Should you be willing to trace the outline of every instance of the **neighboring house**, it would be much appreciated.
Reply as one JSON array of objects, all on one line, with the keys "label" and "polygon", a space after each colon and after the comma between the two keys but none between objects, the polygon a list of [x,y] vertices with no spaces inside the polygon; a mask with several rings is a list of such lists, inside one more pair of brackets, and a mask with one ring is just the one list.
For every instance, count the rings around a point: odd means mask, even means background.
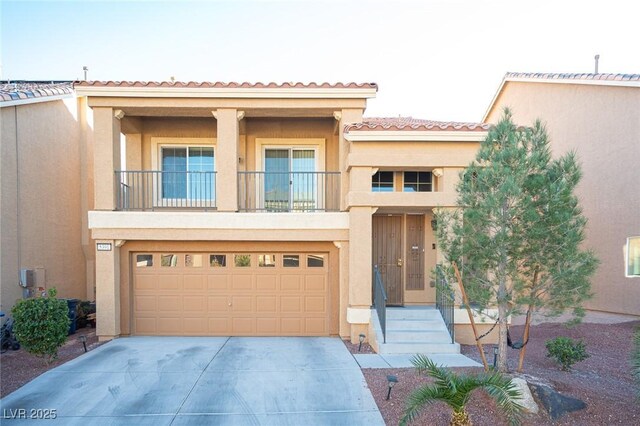
[{"label": "neighboring house", "polygon": [[8,315],[14,303],[25,295],[23,288],[19,286],[21,269],[33,270],[33,286],[28,288],[30,296],[56,286],[60,297],[70,298],[93,299],[93,261],[95,249],[89,238],[86,226],[86,212],[92,203],[89,199],[89,184],[87,177],[86,145],[82,142],[92,139],[86,127],[86,113],[85,100],[76,98],[71,82],[26,82],[18,83],[0,82],[1,145],[0,154],[0,281],[0,309]]},{"label": "neighboring house", "polygon": [[[488,126],[470,123],[443,123],[405,118],[363,118],[367,100],[376,96],[376,84],[306,84],[77,82],[75,89],[93,111],[94,151],[94,206],[89,213],[89,227],[95,240],[98,334],[102,340],[124,335],[189,335],[314,336],[339,335],[357,342],[361,332],[379,348],[374,330],[372,268],[378,263],[390,305],[433,306],[436,292],[430,273],[439,258],[432,228],[433,207],[455,207],[457,174],[473,159],[479,143],[486,135]],[[407,316],[390,316],[389,326],[396,342],[430,343],[422,325],[442,321],[438,314],[437,320]],[[460,309],[456,314],[457,341],[469,341],[468,318]],[[428,347],[412,346],[410,351]]]},{"label": "neighboring house", "polygon": [[510,108],[517,124],[532,125],[538,117],[546,124],[550,137],[553,155],[558,156],[574,150],[582,166],[583,178],[576,190],[585,215],[588,219],[585,247],[592,249],[601,261],[600,267],[592,280],[594,297],[585,306],[592,310],[640,316],[640,74],[561,74],[507,73],[504,78],[483,120],[494,124],[499,120],[504,107]]}]

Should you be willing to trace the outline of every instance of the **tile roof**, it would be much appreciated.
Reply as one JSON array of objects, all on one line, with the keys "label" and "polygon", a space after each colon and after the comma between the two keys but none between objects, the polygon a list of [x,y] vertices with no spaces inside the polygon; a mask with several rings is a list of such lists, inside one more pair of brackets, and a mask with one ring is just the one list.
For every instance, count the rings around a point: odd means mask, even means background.
[{"label": "tile roof", "polygon": [[569,80],[582,80],[605,81],[640,81],[640,74],[626,74],[600,73],[596,74],[592,73],[533,73],[511,72],[507,72],[504,78],[507,80],[512,79],[536,79]]},{"label": "tile roof", "polygon": [[39,98],[43,98],[62,95],[69,95],[74,93],[72,82],[51,82],[29,81],[22,81],[14,82],[0,81],[0,102],[23,101]]},{"label": "tile roof", "polygon": [[372,130],[377,131],[487,131],[490,125],[485,123],[456,122],[448,121],[437,121],[421,119],[417,119],[412,117],[371,117],[367,118],[363,118],[363,122],[351,124],[345,126],[345,132],[358,131],[368,131]]},{"label": "tile roof", "polygon": [[169,82],[165,81],[161,82],[129,81],[76,81],[74,85],[80,87],[166,87],[189,88],[228,88],[232,89],[245,88],[263,88],[267,89],[272,88],[284,89],[291,88],[322,89],[378,89],[377,83],[357,83],[353,82],[345,83],[329,83],[325,82],[321,83],[312,82],[308,83],[296,82],[288,82],[280,83],[270,82],[266,83],[260,82],[190,82]]}]

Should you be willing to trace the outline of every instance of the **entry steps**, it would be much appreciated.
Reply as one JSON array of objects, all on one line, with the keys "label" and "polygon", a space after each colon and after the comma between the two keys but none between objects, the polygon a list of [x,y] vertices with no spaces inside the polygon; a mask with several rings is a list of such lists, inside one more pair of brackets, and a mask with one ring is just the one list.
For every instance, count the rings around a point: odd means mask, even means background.
[{"label": "entry steps", "polygon": [[371,310],[376,331],[376,337],[380,354],[422,354],[426,355],[433,354],[460,354],[460,347],[459,343],[453,343],[440,312],[435,307],[425,306],[418,307],[391,307],[386,309],[387,324],[386,331],[386,343],[381,343],[384,341],[380,324],[375,309]]}]

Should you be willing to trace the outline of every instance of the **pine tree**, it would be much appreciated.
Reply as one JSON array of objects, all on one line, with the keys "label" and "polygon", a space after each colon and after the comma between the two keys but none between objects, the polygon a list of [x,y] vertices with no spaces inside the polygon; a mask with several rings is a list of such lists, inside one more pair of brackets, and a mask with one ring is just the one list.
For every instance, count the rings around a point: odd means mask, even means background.
[{"label": "pine tree", "polygon": [[593,253],[582,249],[586,219],[582,214],[574,190],[580,179],[581,172],[574,152],[557,159],[552,159],[546,130],[539,120],[530,128],[517,127],[513,122],[510,111],[505,109],[502,119],[490,130],[486,139],[482,142],[475,159],[463,173],[457,188],[459,210],[448,212],[441,209],[436,212],[438,223],[438,240],[448,265],[454,261],[460,266],[466,291],[471,302],[480,309],[497,306],[499,337],[498,370],[507,371],[507,319],[510,315],[527,313],[528,321],[534,312],[541,310],[547,315],[555,316],[572,309],[577,320],[583,315],[582,303],[591,296],[589,277],[594,273],[598,263]]}]

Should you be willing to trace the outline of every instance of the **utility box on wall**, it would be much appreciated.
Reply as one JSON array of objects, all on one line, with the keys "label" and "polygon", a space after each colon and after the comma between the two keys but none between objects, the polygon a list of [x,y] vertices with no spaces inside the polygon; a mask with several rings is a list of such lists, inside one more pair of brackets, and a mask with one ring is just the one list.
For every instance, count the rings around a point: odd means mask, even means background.
[{"label": "utility box on wall", "polygon": [[21,269],[20,272],[20,277],[19,284],[21,287],[28,288],[33,287],[35,284],[35,271],[32,269]]}]

